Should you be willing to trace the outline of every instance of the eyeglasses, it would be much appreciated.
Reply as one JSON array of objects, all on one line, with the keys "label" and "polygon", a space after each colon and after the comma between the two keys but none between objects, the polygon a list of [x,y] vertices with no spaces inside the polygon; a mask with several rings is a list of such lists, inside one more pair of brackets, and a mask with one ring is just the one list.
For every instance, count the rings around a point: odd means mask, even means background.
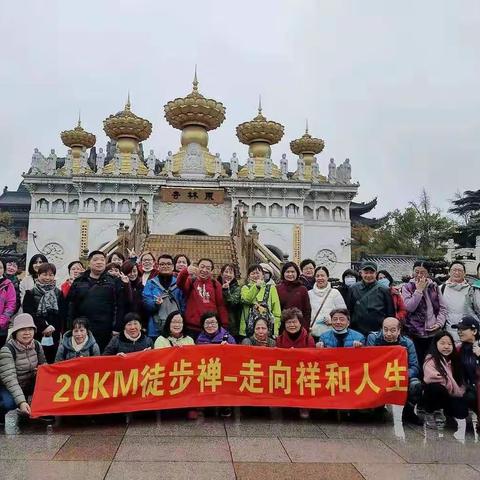
[{"label": "eyeglasses", "polygon": [[203,324],[206,326],[217,326],[218,324],[218,322],[216,321],[207,321]]},{"label": "eyeglasses", "polygon": [[164,262],[160,263],[159,264],[158,263],[159,267],[164,267],[173,266],[173,263],[169,262],[171,263],[162,263]]},{"label": "eyeglasses", "polygon": [[149,258],[145,258],[140,261],[143,263],[153,263],[154,260]]}]

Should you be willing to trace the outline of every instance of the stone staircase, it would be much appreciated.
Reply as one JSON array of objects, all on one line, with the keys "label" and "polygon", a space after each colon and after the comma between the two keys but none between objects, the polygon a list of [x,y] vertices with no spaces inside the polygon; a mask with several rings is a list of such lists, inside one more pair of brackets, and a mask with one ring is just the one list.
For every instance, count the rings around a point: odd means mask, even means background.
[{"label": "stone staircase", "polygon": [[215,265],[215,274],[218,274],[221,266],[227,263],[234,263],[237,267],[238,272],[238,260],[233,241],[230,236],[209,236],[151,234],[146,237],[142,251],[151,251],[157,258],[159,254],[164,253],[174,256],[177,254],[184,254],[188,256],[192,262],[196,262],[201,258],[211,258]]}]

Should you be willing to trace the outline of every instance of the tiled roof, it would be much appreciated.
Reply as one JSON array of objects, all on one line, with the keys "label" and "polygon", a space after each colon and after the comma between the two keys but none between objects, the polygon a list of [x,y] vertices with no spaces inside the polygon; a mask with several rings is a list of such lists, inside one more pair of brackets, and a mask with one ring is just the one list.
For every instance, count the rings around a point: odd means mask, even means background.
[{"label": "tiled roof", "polygon": [[209,258],[215,263],[215,274],[219,274],[220,267],[227,263],[233,263],[238,266],[233,241],[230,236],[208,236],[186,235],[168,235],[152,234],[147,237],[143,251],[152,251],[157,256],[163,253],[169,254],[173,256],[177,254],[184,254],[188,256],[192,262],[196,262],[201,258]]}]

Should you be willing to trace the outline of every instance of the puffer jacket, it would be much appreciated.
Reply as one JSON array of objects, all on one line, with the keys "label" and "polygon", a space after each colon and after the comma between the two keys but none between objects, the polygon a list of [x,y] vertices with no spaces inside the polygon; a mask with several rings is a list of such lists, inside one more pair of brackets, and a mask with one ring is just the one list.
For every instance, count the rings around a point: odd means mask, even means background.
[{"label": "puffer jacket", "polygon": [[[36,375],[36,370],[38,366],[47,362],[41,345],[35,339],[29,347],[25,348],[10,337],[7,341],[6,345],[0,349],[0,381],[12,396],[17,406],[26,401],[24,390],[32,390]],[[15,352],[15,359],[10,349],[13,348]]]},{"label": "puffer jacket", "polygon": [[133,341],[129,339],[125,336],[123,331],[118,335],[113,336],[103,353],[103,355],[115,355],[119,353],[132,353],[142,351],[148,348],[153,348],[153,342],[151,338],[147,336],[142,332],[140,336],[137,340]]},{"label": "puffer jacket", "polygon": [[72,347],[72,343],[73,339],[72,331],[67,331],[64,335],[61,343],[58,348],[55,358],[55,362],[57,362],[80,357],[96,356],[100,355],[100,349],[92,333],[88,330],[88,339],[84,346],[83,346],[81,350],[77,351]]},{"label": "puffer jacket", "polygon": [[3,278],[0,282],[0,336],[6,336],[8,329],[11,317],[15,312],[17,305],[17,300],[15,288],[12,282],[8,278]]},{"label": "puffer jacket", "polygon": [[409,379],[415,378],[419,378],[419,365],[415,347],[412,340],[407,337],[400,335],[396,343],[386,342],[383,335],[382,330],[377,332],[373,332],[367,336],[366,346],[388,346],[399,345],[403,347],[407,350],[408,360],[408,373]]},{"label": "puffer jacket", "polygon": [[433,336],[437,327],[442,328],[445,324],[447,311],[441,294],[437,286],[433,281],[429,279],[427,286],[423,292],[417,291],[414,279],[402,286],[402,296],[408,313],[405,322],[405,331],[411,337],[427,338]]}]

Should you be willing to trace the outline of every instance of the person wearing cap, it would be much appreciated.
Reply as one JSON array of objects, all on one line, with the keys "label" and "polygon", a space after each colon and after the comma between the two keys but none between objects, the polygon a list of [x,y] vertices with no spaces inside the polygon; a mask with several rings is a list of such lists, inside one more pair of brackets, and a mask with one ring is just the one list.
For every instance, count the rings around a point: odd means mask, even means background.
[{"label": "person wearing cap", "polygon": [[46,363],[44,352],[39,342],[34,339],[36,328],[32,316],[27,313],[21,313],[15,317],[9,338],[6,343],[0,350],[0,415],[5,415],[8,411],[17,407],[22,413],[28,416],[31,412],[28,397],[33,394],[37,370],[38,366]]},{"label": "person wearing cap", "polygon": [[461,343],[458,349],[463,370],[466,387],[466,391],[464,396],[467,402],[469,409],[474,411],[480,415],[480,410],[478,401],[479,397],[478,392],[480,377],[480,324],[477,319],[471,316],[464,316],[461,321],[452,327],[457,330]]},{"label": "person wearing cap", "polygon": [[421,397],[421,392],[422,388],[419,376],[420,369],[416,352],[415,347],[412,340],[402,334],[402,323],[397,317],[386,317],[382,323],[382,329],[376,332],[373,332],[368,335],[366,345],[369,346],[386,346],[399,345],[407,350],[408,373],[409,385],[407,402],[403,410],[402,420],[418,425],[422,423],[414,412],[414,407]]},{"label": "person wearing cap", "polygon": [[352,328],[367,336],[370,332],[380,330],[384,318],[394,316],[395,312],[392,298],[389,289],[382,286],[376,281],[377,264],[371,261],[364,261],[361,265],[360,273],[361,277],[360,281],[349,288],[347,299],[347,307],[350,312],[352,321]]},{"label": "person wearing cap", "polygon": [[103,352],[103,355],[117,355],[124,356],[129,353],[139,352],[153,348],[153,340],[142,332],[141,318],[139,314],[132,312],[126,314],[124,320],[124,327],[120,334],[113,336]]},{"label": "person wearing cap", "polygon": [[408,282],[404,284],[401,291],[407,312],[404,328],[405,334],[411,338],[414,343],[418,359],[420,365],[423,365],[426,354],[430,347],[431,340],[437,331],[443,328],[446,320],[447,311],[440,291],[436,283],[429,278],[429,272],[431,268],[431,263],[419,260],[414,263],[413,272],[413,278]]},{"label": "person wearing cap", "polygon": [[266,285],[275,285],[273,270],[271,266],[267,263],[261,263],[259,264],[263,271],[264,277],[264,281]]}]

